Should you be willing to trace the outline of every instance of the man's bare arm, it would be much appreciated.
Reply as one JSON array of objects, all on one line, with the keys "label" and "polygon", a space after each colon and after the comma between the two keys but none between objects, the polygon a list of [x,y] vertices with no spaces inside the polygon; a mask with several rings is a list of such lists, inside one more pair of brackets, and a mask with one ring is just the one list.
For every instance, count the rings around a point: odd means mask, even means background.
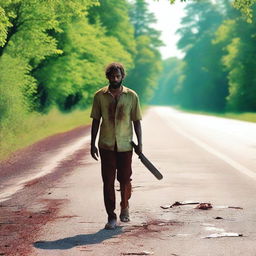
[{"label": "man's bare arm", "polygon": [[135,133],[137,137],[138,145],[138,149],[137,147],[138,152],[135,153],[141,153],[142,151],[142,133],[141,124],[140,120],[135,121],[133,122]]},{"label": "man's bare arm", "polygon": [[100,120],[95,119],[94,118],[92,122],[91,133],[91,156],[96,160],[98,160],[99,155],[98,154],[98,150],[95,144],[96,139],[99,128],[100,122]]}]

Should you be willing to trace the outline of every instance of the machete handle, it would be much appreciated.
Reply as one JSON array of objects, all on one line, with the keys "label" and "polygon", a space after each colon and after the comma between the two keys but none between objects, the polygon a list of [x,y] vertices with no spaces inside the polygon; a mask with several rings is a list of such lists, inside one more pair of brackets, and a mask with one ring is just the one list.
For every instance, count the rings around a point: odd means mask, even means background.
[{"label": "machete handle", "polygon": [[132,141],[131,140],[131,144],[134,149],[137,149],[138,146]]},{"label": "machete handle", "polygon": [[142,154],[140,153],[139,155],[137,152],[138,146],[132,141],[131,140],[131,144],[134,149],[136,154],[139,156]]}]

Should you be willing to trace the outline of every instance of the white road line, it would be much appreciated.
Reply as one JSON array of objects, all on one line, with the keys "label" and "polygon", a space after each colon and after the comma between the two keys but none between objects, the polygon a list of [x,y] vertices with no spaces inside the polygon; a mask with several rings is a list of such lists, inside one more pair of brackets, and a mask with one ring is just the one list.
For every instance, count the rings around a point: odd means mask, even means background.
[{"label": "white road line", "polygon": [[166,112],[164,113],[160,111],[156,111],[167,123],[170,127],[175,129],[178,133],[192,141],[196,144],[204,149],[210,153],[218,157],[230,165],[235,169],[241,173],[242,173],[256,180],[256,173],[234,160],[220,152],[215,149],[197,138],[189,134],[184,131],[182,131],[180,127],[179,127],[174,123],[170,120],[166,118]]},{"label": "white road line", "polygon": [[48,174],[54,171],[55,168],[66,158],[70,156],[80,149],[87,143],[89,143],[90,137],[91,136],[86,136],[84,137],[79,139],[74,143],[70,145],[68,145],[50,159],[47,159],[47,164],[45,165],[41,168],[39,170],[36,174],[32,174],[29,176],[25,178],[15,180],[13,185],[8,186],[0,192],[0,202],[6,201],[6,200],[10,199],[12,195],[13,195],[20,190],[23,189],[26,184],[27,183],[35,179],[39,178]]}]

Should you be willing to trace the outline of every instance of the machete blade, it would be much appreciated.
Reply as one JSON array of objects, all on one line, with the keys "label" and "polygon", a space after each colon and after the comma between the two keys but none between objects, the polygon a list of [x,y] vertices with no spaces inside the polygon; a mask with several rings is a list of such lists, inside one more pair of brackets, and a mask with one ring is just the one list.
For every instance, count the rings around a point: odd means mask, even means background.
[{"label": "machete blade", "polygon": [[134,149],[135,149],[135,153],[139,156],[139,158],[145,167],[159,180],[160,180],[164,177],[163,176],[153,164],[147,159],[143,153],[138,154],[136,151],[137,151],[137,145],[132,141],[131,143]]}]

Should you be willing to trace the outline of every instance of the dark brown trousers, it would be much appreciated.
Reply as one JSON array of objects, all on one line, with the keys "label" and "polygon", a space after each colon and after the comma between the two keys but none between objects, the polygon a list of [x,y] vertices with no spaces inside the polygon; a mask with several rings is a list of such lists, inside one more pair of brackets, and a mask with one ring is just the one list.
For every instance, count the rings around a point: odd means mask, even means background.
[{"label": "dark brown trousers", "polygon": [[126,152],[120,152],[107,150],[103,149],[99,149],[100,153],[101,161],[101,170],[103,182],[103,190],[105,207],[108,215],[108,220],[115,219],[117,218],[115,211],[116,200],[115,199],[115,189],[114,187],[116,175],[117,172],[117,179],[120,183],[121,199],[121,209],[124,209],[129,206],[128,201],[131,196],[131,180],[132,170],[131,166],[132,160],[132,151]]}]

